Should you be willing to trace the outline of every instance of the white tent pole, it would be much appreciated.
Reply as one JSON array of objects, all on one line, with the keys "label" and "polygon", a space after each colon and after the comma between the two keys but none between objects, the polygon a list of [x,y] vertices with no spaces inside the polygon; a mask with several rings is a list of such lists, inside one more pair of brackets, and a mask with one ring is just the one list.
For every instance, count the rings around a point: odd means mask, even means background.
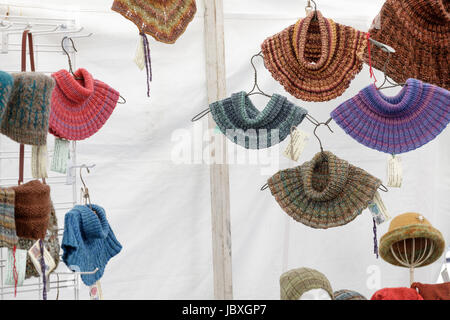
[{"label": "white tent pole", "polygon": [[[215,299],[232,299],[232,274],[231,251],[230,209],[229,184],[229,176],[228,165],[226,161],[226,145],[224,135],[214,135],[213,131],[216,125],[210,113],[207,121],[210,131],[213,136],[212,139],[221,139],[220,143],[215,143],[216,147],[219,144],[222,148],[219,153],[218,150],[211,150],[212,163],[210,166],[210,182],[212,225],[213,269],[214,283],[214,295]],[[223,4],[222,0],[204,0],[205,8],[205,18],[204,22],[205,32],[206,67],[208,102],[209,103],[225,98],[226,94],[225,56],[224,49],[224,31]],[[222,155],[222,159],[218,159],[218,153]]]}]

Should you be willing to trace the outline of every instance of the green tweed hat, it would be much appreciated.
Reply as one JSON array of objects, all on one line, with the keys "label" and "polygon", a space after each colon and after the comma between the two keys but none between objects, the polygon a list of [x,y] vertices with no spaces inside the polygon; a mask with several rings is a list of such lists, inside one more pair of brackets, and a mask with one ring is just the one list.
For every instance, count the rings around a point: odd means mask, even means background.
[{"label": "green tweed hat", "polygon": [[268,179],[268,185],[272,194],[282,209],[295,220],[311,227],[324,229],[344,225],[355,219],[368,205],[373,199],[378,188],[382,181],[363,170],[327,151],[316,153],[313,159],[293,168],[289,168],[278,172]]},{"label": "green tweed hat", "polygon": [[48,131],[50,108],[50,100],[55,81],[50,77],[42,73],[32,72],[13,73],[14,83],[8,104],[1,120],[0,132],[19,143],[38,146],[45,145]]},{"label": "green tweed hat", "polygon": [[304,293],[313,289],[323,289],[328,292],[332,300],[334,300],[333,290],[329,281],[322,273],[316,270],[308,268],[298,268],[286,272],[281,275],[280,280],[280,292],[281,300],[298,300]]}]

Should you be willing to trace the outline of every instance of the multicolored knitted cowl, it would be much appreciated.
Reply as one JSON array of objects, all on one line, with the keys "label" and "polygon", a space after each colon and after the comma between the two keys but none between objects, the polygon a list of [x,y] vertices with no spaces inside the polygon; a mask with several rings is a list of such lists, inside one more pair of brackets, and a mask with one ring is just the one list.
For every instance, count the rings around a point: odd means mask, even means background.
[{"label": "multicolored knitted cowl", "polygon": [[310,227],[324,229],[344,225],[355,219],[368,205],[373,198],[381,182],[378,178],[374,177],[362,169],[354,166],[336,156],[330,152],[326,151],[315,154],[313,159],[299,166],[279,171],[267,181],[272,194],[283,210],[294,219]]},{"label": "multicolored knitted cowl", "polygon": [[141,33],[149,34],[157,40],[166,43],[174,43],[181,35],[186,30],[187,26],[192,20],[196,12],[196,4],[195,0],[114,0],[112,7],[113,10],[121,14],[126,18],[135,23]]},{"label": "multicolored knitted cowl", "polygon": [[[394,48],[396,52],[392,53],[386,68],[386,74],[398,83],[403,83],[409,78],[415,78],[450,90],[450,59],[450,1],[446,0],[386,0],[379,14],[375,19],[369,31],[371,38],[386,44]],[[379,70],[383,70],[388,54],[382,50],[374,48],[371,52],[372,65]]]},{"label": "multicolored knitted cowl", "polygon": [[14,214],[15,210],[15,194],[13,189],[9,188],[0,188],[0,248],[4,247],[12,249],[18,242],[18,238],[16,233],[15,218]]},{"label": "multicolored knitted cowl", "polygon": [[284,86],[285,90],[297,98],[308,101],[328,101],[341,95],[349,87],[351,80],[362,70],[363,54],[367,44],[366,34],[350,27],[339,24],[330,19],[324,18],[321,13],[317,10],[317,20],[312,18],[316,15],[312,11],[306,18],[298,20],[296,24],[290,26],[279,33],[266,39],[261,46],[266,68],[270,71],[273,77]]},{"label": "multicolored knitted cowl", "polygon": [[384,95],[372,84],[360,91],[357,95],[341,104],[331,112],[331,116],[346,133],[362,144],[376,150],[392,154],[397,154],[413,150],[429,142],[442,132],[450,121],[450,92],[445,89],[413,79],[408,79],[402,90],[395,96],[389,97]]},{"label": "multicolored knitted cowl", "polygon": [[222,133],[226,135],[231,141],[248,149],[260,149],[269,147],[282,141],[289,135],[291,127],[299,125],[307,114],[307,110],[297,106],[287,100],[287,98],[277,94],[273,94],[263,111],[258,110],[244,91],[231,94],[231,97],[212,103],[210,106],[212,116]]}]

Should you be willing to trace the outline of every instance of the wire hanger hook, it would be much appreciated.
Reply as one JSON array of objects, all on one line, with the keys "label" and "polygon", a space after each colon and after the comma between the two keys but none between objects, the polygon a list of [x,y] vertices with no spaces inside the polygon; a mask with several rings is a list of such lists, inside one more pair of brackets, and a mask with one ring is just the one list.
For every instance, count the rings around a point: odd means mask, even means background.
[{"label": "wire hanger hook", "polygon": [[314,136],[316,137],[319,143],[321,152],[323,153],[323,148],[322,143],[320,139],[316,133],[316,130],[321,126],[319,125],[323,125],[327,126],[331,133],[334,133],[334,131],[330,128],[329,123],[332,119],[333,118],[329,118],[326,122],[320,122],[316,124],[316,126],[313,131]]},{"label": "wire hanger hook", "polygon": [[[261,50],[259,53],[255,54],[251,57],[250,62],[254,71],[254,84],[252,88],[247,94],[247,96],[249,96],[255,94],[260,94],[270,98],[272,97],[271,95],[267,94],[261,90],[258,84],[257,79],[258,81],[257,74],[257,70],[253,60],[257,57],[259,56],[259,57],[263,58]],[[257,91],[254,90],[257,89]]]},{"label": "wire hanger hook", "polygon": [[85,168],[88,174],[90,171],[88,167],[86,166],[81,166],[80,169],[80,179],[83,185],[83,186],[81,189],[81,193],[84,199],[84,203],[85,205],[89,204],[89,206],[92,210],[92,206],[91,202],[88,188],[83,178],[82,173],[83,168]]}]

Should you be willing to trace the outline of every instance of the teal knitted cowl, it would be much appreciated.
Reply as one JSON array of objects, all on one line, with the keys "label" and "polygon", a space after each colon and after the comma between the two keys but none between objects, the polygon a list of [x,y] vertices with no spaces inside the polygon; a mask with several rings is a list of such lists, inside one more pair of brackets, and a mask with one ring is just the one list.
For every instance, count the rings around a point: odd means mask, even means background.
[{"label": "teal knitted cowl", "polygon": [[263,149],[274,145],[282,141],[289,135],[291,127],[299,125],[307,114],[307,110],[297,106],[288,101],[286,97],[277,94],[273,94],[264,110],[260,111],[254,106],[252,102],[244,91],[233,94],[227,98],[210,104],[210,108],[212,116],[222,133],[226,135],[231,141],[248,149]]}]

